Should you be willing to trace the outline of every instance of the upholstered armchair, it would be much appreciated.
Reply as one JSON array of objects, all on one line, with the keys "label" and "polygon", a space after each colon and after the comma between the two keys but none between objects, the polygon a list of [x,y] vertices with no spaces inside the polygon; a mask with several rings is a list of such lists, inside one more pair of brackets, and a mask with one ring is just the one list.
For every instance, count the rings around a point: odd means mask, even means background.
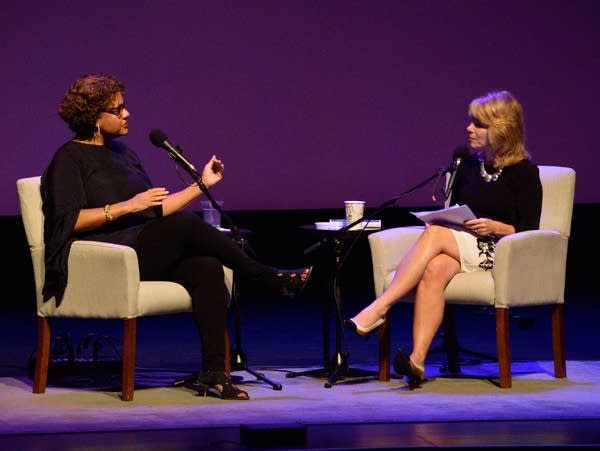
[{"label": "upholstered armchair", "polygon": [[[167,281],[140,281],[136,251],[130,247],[102,242],[80,240],[73,243],[68,262],[68,282],[61,304],[57,306],[54,298],[43,303],[42,290],[44,282],[44,219],[40,189],[41,176],[17,179],[17,187],[23,223],[31,254],[35,284],[38,324],[36,355],[33,386],[33,393],[44,393],[46,389],[49,359],[51,332],[50,319],[58,317],[110,319],[123,321],[122,386],[121,400],[133,401],[135,376],[137,321],[139,317],[191,311],[191,298],[182,285]],[[225,267],[225,282],[231,293],[232,281],[232,271]]]},{"label": "upholstered armchair", "polygon": [[[500,388],[512,387],[509,334],[509,309],[547,305],[552,305],[552,343],[555,378],[566,378],[566,367],[564,343],[563,311],[567,254],[575,190],[575,172],[572,168],[552,166],[539,166],[543,191],[543,198],[540,229],[516,233],[500,239],[496,247],[494,268],[490,271],[457,274],[445,289],[446,303],[494,307],[495,318]],[[378,297],[390,284],[398,263],[423,230],[421,226],[391,228],[368,236],[371,251],[375,292]],[[390,379],[390,326],[387,319],[379,329],[379,367],[380,379]],[[412,294],[402,301],[412,301]]]}]

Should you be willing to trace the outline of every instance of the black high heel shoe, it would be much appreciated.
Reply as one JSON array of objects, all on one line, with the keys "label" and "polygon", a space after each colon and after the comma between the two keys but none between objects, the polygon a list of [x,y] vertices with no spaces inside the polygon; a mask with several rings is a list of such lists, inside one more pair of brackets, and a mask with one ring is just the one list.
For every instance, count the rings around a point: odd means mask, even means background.
[{"label": "black high heel shoe", "polygon": [[413,363],[409,356],[401,349],[398,349],[394,358],[394,370],[397,376],[401,377],[405,375],[408,385],[411,389],[418,388],[426,381],[425,377],[424,370]]},{"label": "black high heel shoe", "polygon": [[249,396],[247,392],[236,387],[232,382],[231,378],[222,371],[212,371],[208,370],[201,373],[196,380],[184,383],[184,387],[198,391],[198,394],[204,396],[211,395],[226,400],[250,400]]},{"label": "black high heel shoe", "polygon": [[308,267],[289,270],[276,270],[276,275],[280,289],[281,294],[290,298],[294,298],[300,295],[307,283],[313,270],[312,266]]}]

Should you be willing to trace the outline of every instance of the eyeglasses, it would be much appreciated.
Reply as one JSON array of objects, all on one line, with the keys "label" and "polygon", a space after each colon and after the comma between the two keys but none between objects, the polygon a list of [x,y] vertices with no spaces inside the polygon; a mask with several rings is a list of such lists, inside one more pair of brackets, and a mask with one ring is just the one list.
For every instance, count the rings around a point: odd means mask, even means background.
[{"label": "eyeglasses", "polygon": [[480,128],[487,129],[488,127],[488,126],[484,124],[479,120],[474,117],[470,116],[470,119],[472,123],[476,128]]},{"label": "eyeglasses", "polygon": [[118,107],[108,108],[101,111],[112,114],[118,117],[118,118],[122,118],[122,114],[125,109],[126,109],[125,104],[120,104],[122,105],[116,106]]}]

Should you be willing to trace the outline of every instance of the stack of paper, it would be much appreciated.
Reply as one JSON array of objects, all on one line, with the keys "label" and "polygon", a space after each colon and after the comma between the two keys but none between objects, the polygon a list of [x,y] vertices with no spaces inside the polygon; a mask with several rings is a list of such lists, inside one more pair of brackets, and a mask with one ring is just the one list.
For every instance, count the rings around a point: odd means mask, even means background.
[{"label": "stack of paper", "polygon": [[438,224],[457,225],[462,226],[466,220],[475,219],[476,217],[467,205],[455,205],[455,206],[433,211],[410,212],[415,216],[427,224]]}]

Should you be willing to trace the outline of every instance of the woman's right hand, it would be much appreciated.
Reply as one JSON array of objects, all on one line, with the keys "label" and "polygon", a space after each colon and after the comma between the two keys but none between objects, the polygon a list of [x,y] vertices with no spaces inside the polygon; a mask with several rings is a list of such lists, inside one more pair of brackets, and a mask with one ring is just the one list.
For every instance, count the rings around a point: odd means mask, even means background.
[{"label": "woman's right hand", "polygon": [[161,205],[164,200],[169,195],[169,191],[163,187],[155,187],[139,193],[127,201],[129,209],[129,213],[133,213],[145,210],[149,208]]},{"label": "woman's right hand", "polygon": [[[170,194],[165,187],[158,187],[156,188],[151,188],[136,195],[128,200],[108,205],[110,209],[110,221],[114,221],[123,216],[145,210],[148,208],[161,205],[163,201]],[[95,229],[106,224],[109,219],[106,214],[104,207],[81,209],[74,227],[74,232],[81,232]]]}]

